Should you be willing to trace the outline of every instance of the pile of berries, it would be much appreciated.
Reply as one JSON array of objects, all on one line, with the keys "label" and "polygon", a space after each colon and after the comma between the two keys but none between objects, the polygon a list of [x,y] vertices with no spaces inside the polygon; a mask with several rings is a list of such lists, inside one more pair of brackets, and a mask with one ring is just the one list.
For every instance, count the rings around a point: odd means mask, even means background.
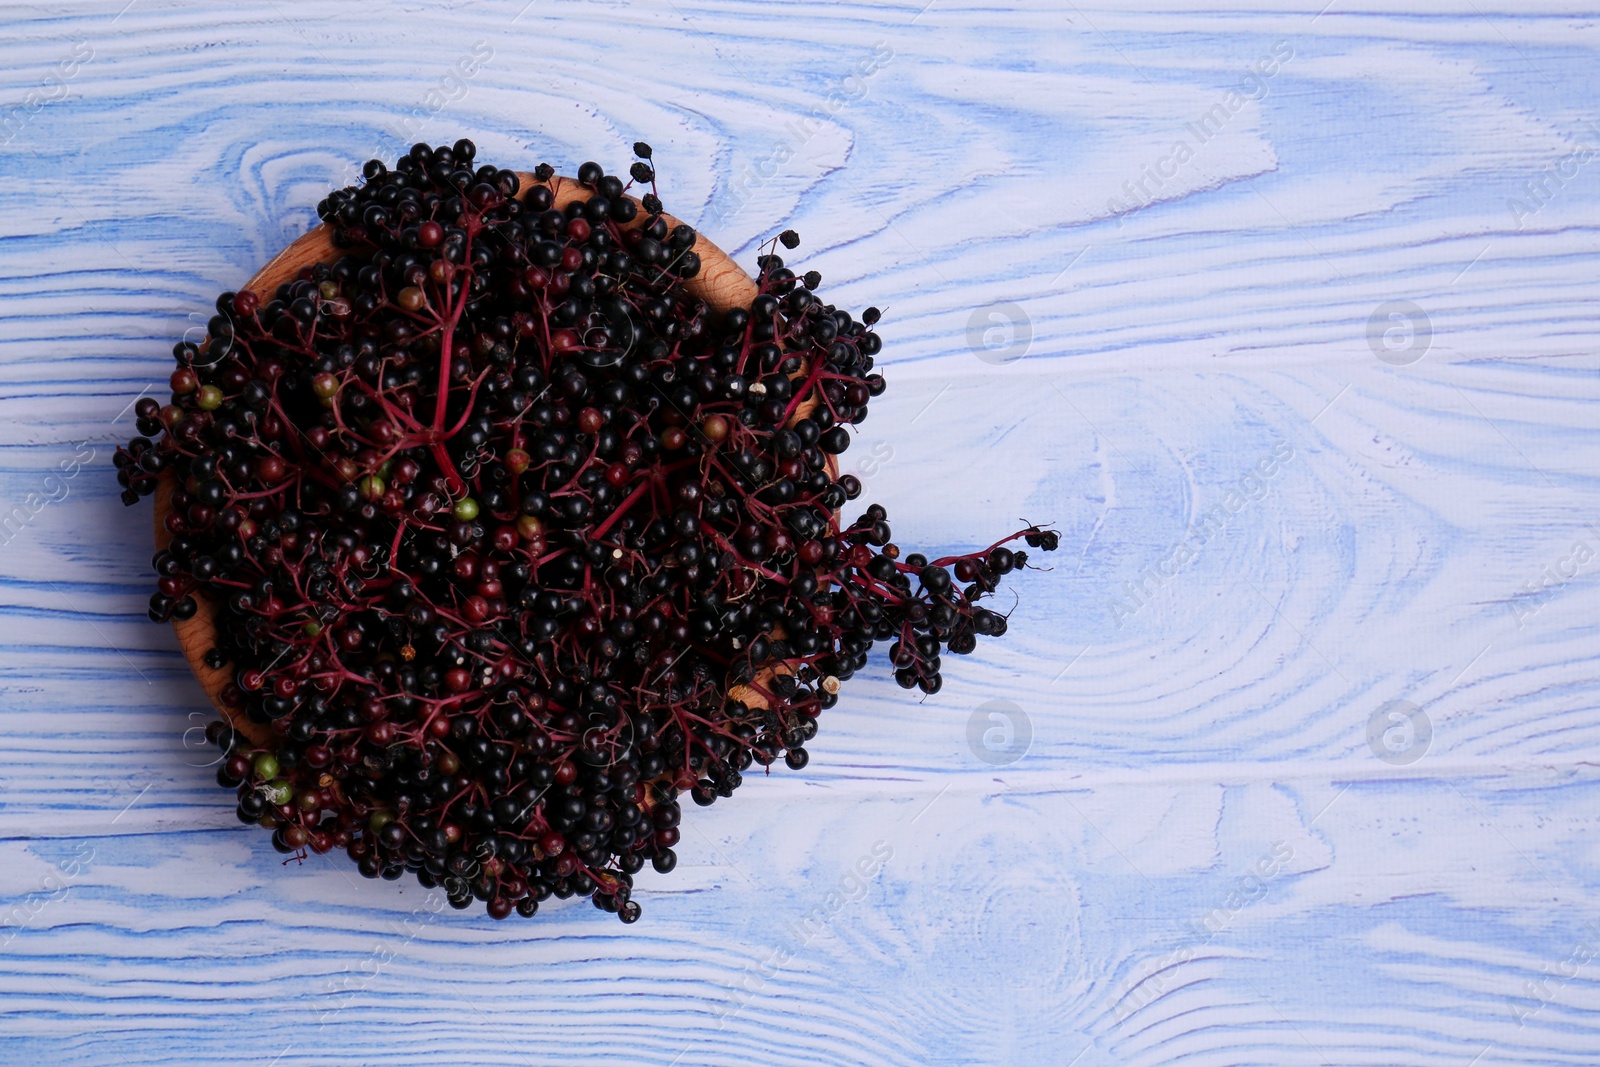
[{"label": "pile of berries", "polygon": [[168,544],[156,556],[152,620],[191,620],[204,602],[216,629],[206,665],[233,672],[218,696],[235,728],[214,722],[210,737],[227,750],[218,781],[236,790],[239,820],[270,828],[279,852],[345,850],[364,875],[444,887],[451,905],[533,915],[542,899],[580,894],[632,923],[634,873],[674,868],[683,793],[702,806],[731,795],[754,766],[804,768],[820,714],[883,640],[902,686],[939,691],[942,651],[965,653],[1007,621],[976,603],[1027,559],[1010,541],[1053,550],[1056,534],[1033,526],[976,553],[932,559],[900,551],[877,504],[846,524],[838,513],[862,488],[834,462],[885,382],[874,370],[876,309],[855,318],[817,299],[818,274],[795,275],[770,246],[748,306],[714,309],[685,287],[701,268],[694,229],[663,217],[647,144],[630,170],[644,195],[592,162],[578,170],[579,196],[557,210],[553,171],[542,165],[532,181],[476,161],[472,142],[416,146],[393,167],[367,162],[362,185],[335,191],[319,207],[339,254],[269,293],[223,293],[205,345],[178,344],[170,404],[140,400],[137,436],[115,458],[126,504],[162,489]]}]

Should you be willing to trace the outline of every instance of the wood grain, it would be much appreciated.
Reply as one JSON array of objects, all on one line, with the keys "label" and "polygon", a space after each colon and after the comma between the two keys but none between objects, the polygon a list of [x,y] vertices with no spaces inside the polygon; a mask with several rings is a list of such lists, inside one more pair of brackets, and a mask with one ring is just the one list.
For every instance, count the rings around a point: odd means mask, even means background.
[{"label": "wood grain", "polygon": [[[6,7],[0,196],[0,903],[0,1062],[58,1064],[730,1064],[1414,1065],[1592,1064],[1600,1047],[1597,646],[1600,635],[1600,168],[1599,23],[1578,3],[1213,4],[757,5],[747,1],[331,5],[115,3]],[[799,774],[780,770],[685,818],[678,871],[638,878],[644,918],[628,929],[584,903],[550,907],[526,924],[434,912],[416,884],[369,883],[324,857],[285,868],[259,832],[238,825],[192,732],[212,716],[168,630],[148,623],[148,515],[117,502],[110,448],[133,431],[128,401],[165,383],[173,341],[204,324],[213,300],[314,224],[314,204],[371,156],[466,135],[501,166],[626,164],[634,139],[653,143],[666,205],[742,264],[787,225],[804,238],[788,262],[823,273],[822,297],[852,310],[883,306],[885,393],[842,461],[885,506],[905,550],[974,547],[1026,520],[1058,524],[1062,551],[1001,589],[1011,632],[946,668],[946,688],[924,701],[896,689],[882,660],[846,685]],[[1425,715],[1427,743],[1381,716],[1398,700]]]}]

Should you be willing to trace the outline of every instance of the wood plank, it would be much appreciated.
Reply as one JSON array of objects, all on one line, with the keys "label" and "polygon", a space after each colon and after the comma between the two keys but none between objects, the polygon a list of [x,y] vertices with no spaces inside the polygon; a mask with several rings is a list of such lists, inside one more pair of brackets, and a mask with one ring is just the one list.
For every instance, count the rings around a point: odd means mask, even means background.
[{"label": "wood plank", "polygon": [[[1594,11],[1565,2],[1318,4],[1001,5],[469,3],[438,12],[387,2],[351,9],[286,0],[223,6],[115,1],[81,8],[7,7],[0,101],[61,94],[0,131],[0,515],[28,508],[0,543],[0,1058],[20,1063],[750,1064],[1587,1064],[1600,1046],[1597,803],[1600,469],[1600,163],[1570,154],[1600,146]],[[132,397],[165,382],[171,344],[314,218],[314,204],[372,153],[463,135],[505,166],[622,164],[636,138],[654,144],[668,206],[750,267],[758,244],[793,225],[832,302],[884,307],[886,393],[843,461],[888,508],[902,546],[974,547],[1021,519],[1058,524],[1063,550],[1018,581],[1009,635],[950,668],[943,692],[920,701],[895,688],[881,662],[848,684],[799,773],[781,771],[686,819],[678,871],[639,877],[644,920],[628,928],[580,901],[504,924],[434,908],[416,884],[366,882],[329,857],[285,866],[262,834],[239,827],[188,729],[210,717],[167,629],[147,623],[148,513],[121,508],[109,471]],[[1399,700],[1426,716],[1427,748],[1390,752],[1369,724]],[[1383,348],[1423,334],[1377,311],[1397,300],[1422,309],[1428,345],[1414,363]],[[49,72],[88,50],[60,91]]]}]

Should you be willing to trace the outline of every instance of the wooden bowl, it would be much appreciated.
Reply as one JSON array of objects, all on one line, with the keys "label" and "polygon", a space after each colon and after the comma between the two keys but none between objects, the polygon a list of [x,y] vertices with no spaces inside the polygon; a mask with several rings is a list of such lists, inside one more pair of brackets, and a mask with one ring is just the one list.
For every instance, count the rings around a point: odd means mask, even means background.
[{"label": "wooden bowl", "polygon": [[[193,617],[172,623],[181,650],[189,666],[222,719],[260,748],[276,748],[278,739],[269,725],[256,723],[223,703],[219,693],[233,679],[233,667],[211,668],[204,661],[205,653],[216,644],[215,603],[203,596],[196,596],[198,609]],[[698,232],[692,249],[700,257],[700,271],[682,284],[686,290],[719,311],[748,305],[759,292],[756,282],[722,251]],[[335,261],[343,253],[333,245],[331,228],[322,223],[286,247],[243,286],[268,299],[278,286],[294,279],[305,266]],[[542,183],[531,174],[520,172],[519,200],[538,184],[550,188],[555,210],[590,194],[577,180],[556,176]],[[166,548],[172,537],[164,525],[176,484],[171,476],[162,478],[154,495],[155,544],[158,550]],[[754,707],[766,707],[765,697],[751,686],[733,686],[727,695]],[[792,673],[792,665],[782,664],[761,670],[755,681],[761,683],[780,673]],[[798,407],[792,421],[806,417],[818,403],[813,397]],[[641,209],[630,222],[618,224],[626,230],[645,225],[646,215]],[[837,457],[828,456],[829,473],[837,478]],[[672,228],[680,220],[663,213],[661,217]]]}]

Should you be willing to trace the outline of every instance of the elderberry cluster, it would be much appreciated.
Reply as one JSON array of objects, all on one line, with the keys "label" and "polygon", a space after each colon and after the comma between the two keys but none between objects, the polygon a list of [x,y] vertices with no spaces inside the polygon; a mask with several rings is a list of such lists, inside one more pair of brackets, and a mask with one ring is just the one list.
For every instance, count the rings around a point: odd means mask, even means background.
[{"label": "elderberry cluster", "polygon": [[877,310],[855,317],[817,299],[818,274],[797,275],[770,249],[748,305],[717,309],[695,294],[701,263],[695,230],[663,216],[648,145],[636,144],[630,184],[586,162],[573,183],[543,165],[528,178],[476,162],[474,144],[417,145],[392,168],[370,160],[361,185],[335,191],[319,207],[337,253],[269,293],[223,293],[205,345],[178,344],[170,404],[139,400],[137,436],[115,458],[126,504],[157,492],[165,538],[149,617],[186,623],[204,609],[216,629],[206,666],[231,672],[218,697],[233,727],[214,722],[210,736],[228,751],[218,781],[236,790],[239,820],[268,827],[280,852],[345,850],[364,875],[444,886],[452,905],[533,915],[542,899],[580,895],[633,922],[632,877],[646,863],[671,871],[684,791],[702,806],[733,793],[753,765],[804,768],[819,714],[884,639],[900,685],[938,692],[942,651],[970,653],[978,636],[1004,633],[1005,618],[976,604],[1027,557],[1006,542],[1053,550],[1057,534],[1032,526],[979,552],[936,558],[901,553],[877,504],[846,524],[838,513],[862,488],[835,463],[885,382],[875,370]]}]

